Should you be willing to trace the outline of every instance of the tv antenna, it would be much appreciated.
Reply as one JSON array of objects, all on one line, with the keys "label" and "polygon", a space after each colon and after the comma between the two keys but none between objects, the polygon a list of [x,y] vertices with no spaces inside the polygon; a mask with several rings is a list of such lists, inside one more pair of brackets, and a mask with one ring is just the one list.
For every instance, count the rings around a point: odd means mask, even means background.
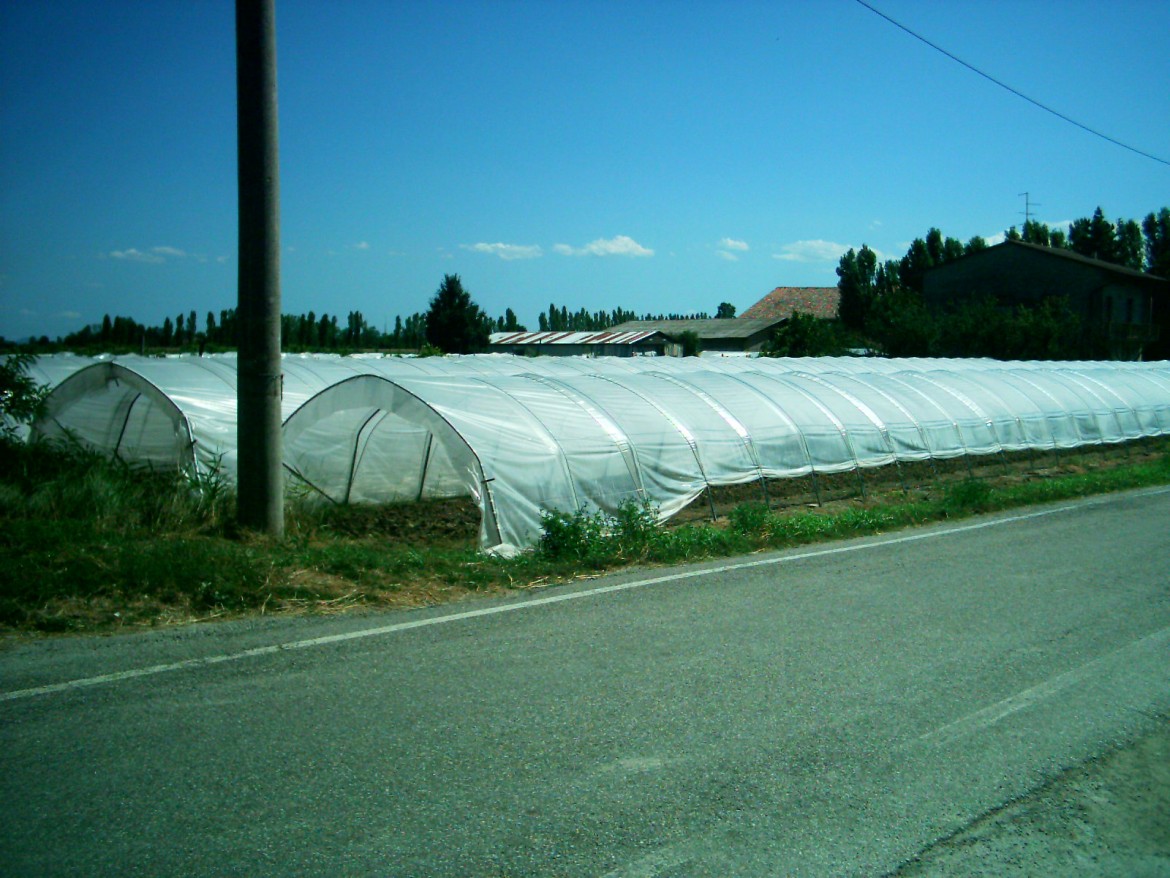
[{"label": "tv antenna", "polygon": [[1032,208],[1036,206],[1042,206],[1037,203],[1030,201],[1030,192],[1024,192],[1019,194],[1019,197],[1025,198],[1025,210],[1023,213],[1025,217],[1025,223],[1030,222],[1032,217]]}]

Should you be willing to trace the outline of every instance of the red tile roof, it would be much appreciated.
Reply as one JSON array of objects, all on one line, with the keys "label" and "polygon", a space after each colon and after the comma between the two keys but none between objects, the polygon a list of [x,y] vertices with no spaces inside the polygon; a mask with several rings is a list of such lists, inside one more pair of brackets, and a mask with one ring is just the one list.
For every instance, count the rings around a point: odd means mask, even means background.
[{"label": "red tile roof", "polygon": [[796,312],[820,318],[832,319],[837,317],[839,302],[839,289],[835,287],[777,287],[741,314],[740,318],[767,318],[774,319],[787,318]]}]

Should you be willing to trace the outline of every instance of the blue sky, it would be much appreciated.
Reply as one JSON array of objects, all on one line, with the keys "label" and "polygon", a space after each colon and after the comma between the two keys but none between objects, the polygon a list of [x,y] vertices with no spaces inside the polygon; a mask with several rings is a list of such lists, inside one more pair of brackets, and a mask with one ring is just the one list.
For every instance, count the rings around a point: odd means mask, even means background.
[{"label": "blue sky", "polygon": [[[1021,221],[1028,190],[1038,219],[1058,225],[1102,207],[1109,218],[1137,218],[1170,203],[1170,166],[1117,147],[1027,103],[897,29],[854,0],[802,2],[394,2],[390,0],[277,0],[280,129],[283,311],[360,312],[379,328],[426,307],[445,273],[458,273],[478,304],[494,317],[510,306],[531,329],[551,301],[574,310],[709,311],[726,300],[742,311],[776,286],[830,286],[842,251],[865,243],[891,259],[934,225],[953,237],[992,236]],[[193,309],[203,316],[236,303],[234,6],[221,0],[0,0],[0,336],[63,335],[110,313],[153,324]],[[1170,155],[1170,4],[1160,0],[975,2],[872,1],[874,6],[978,68],[1094,129],[1164,159]]]}]

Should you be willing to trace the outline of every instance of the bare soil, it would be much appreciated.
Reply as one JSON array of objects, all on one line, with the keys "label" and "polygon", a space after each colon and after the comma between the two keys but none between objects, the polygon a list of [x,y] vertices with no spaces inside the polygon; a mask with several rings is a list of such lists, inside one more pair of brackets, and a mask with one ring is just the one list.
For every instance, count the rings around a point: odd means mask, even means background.
[{"label": "bare soil", "polygon": [[932,499],[952,483],[975,478],[997,487],[1151,461],[1166,453],[1165,440],[1155,439],[1118,446],[1097,446],[1069,451],[1023,452],[976,458],[964,458],[906,463],[867,470],[750,482],[738,485],[712,487],[668,522],[668,526],[706,522],[719,526],[734,507],[747,502],[766,503],[774,512],[805,511],[828,513],[871,505]]}]

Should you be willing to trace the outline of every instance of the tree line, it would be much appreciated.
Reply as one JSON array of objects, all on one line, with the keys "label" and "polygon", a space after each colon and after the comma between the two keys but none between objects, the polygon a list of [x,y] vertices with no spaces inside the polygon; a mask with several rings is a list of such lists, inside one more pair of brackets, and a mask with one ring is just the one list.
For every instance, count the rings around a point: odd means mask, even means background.
[{"label": "tree line", "polygon": [[[527,332],[510,307],[498,318],[491,318],[474,303],[458,275],[445,275],[426,311],[395,317],[393,328],[378,329],[358,310],[344,315],[324,313],[284,314],[281,318],[281,349],[290,352],[342,352],[365,351],[469,353],[486,351],[491,332]],[[160,326],[145,325],[129,317],[105,315],[100,324],[88,325],[53,342],[44,337],[22,347],[31,351],[73,350],[80,353],[165,351],[214,352],[236,349],[238,322],[235,308],[207,311],[201,319],[195,310],[166,317]],[[553,303],[539,315],[539,331],[599,331],[632,320],[699,319],[709,314],[640,314],[625,308],[591,312],[583,308],[575,312]],[[716,316],[735,317],[735,306],[725,302],[720,304]]]},{"label": "tree line", "polygon": [[[923,238],[914,239],[903,257],[882,262],[868,245],[843,254],[836,269],[840,299],[838,319],[825,321],[798,314],[779,330],[768,351],[776,355],[827,355],[863,350],[890,356],[987,356],[1008,359],[1091,359],[1110,355],[1102,340],[1066,302],[1051,300],[1032,305],[1004,305],[991,297],[966,303],[948,315],[929,314],[922,299],[926,271],[988,247],[987,241],[977,235],[964,243],[932,227]],[[343,352],[360,351],[471,353],[486,350],[491,332],[527,332],[510,307],[500,317],[490,318],[472,299],[458,275],[445,275],[426,311],[395,317],[393,329],[373,326],[360,311],[336,314],[310,312],[281,317],[282,349],[292,352]],[[1170,279],[1170,207],[1148,214],[1141,223],[1128,219],[1108,220],[1099,206],[1092,216],[1074,220],[1066,231],[1030,219],[1005,231],[1005,238],[1069,251]],[[20,348],[31,352],[222,351],[236,348],[238,324],[235,308],[197,314],[195,310],[165,318],[161,326],[146,326],[128,317],[106,315],[102,321],[52,342],[46,336]],[[707,319],[710,314],[641,314],[625,308],[591,311],[551,303],[539,316],[539,331],[600,331],[631,320]],[[721,301],[714,317],[734,319],[736,308]],[[15,347],[0,340],[0,347]]]}]

